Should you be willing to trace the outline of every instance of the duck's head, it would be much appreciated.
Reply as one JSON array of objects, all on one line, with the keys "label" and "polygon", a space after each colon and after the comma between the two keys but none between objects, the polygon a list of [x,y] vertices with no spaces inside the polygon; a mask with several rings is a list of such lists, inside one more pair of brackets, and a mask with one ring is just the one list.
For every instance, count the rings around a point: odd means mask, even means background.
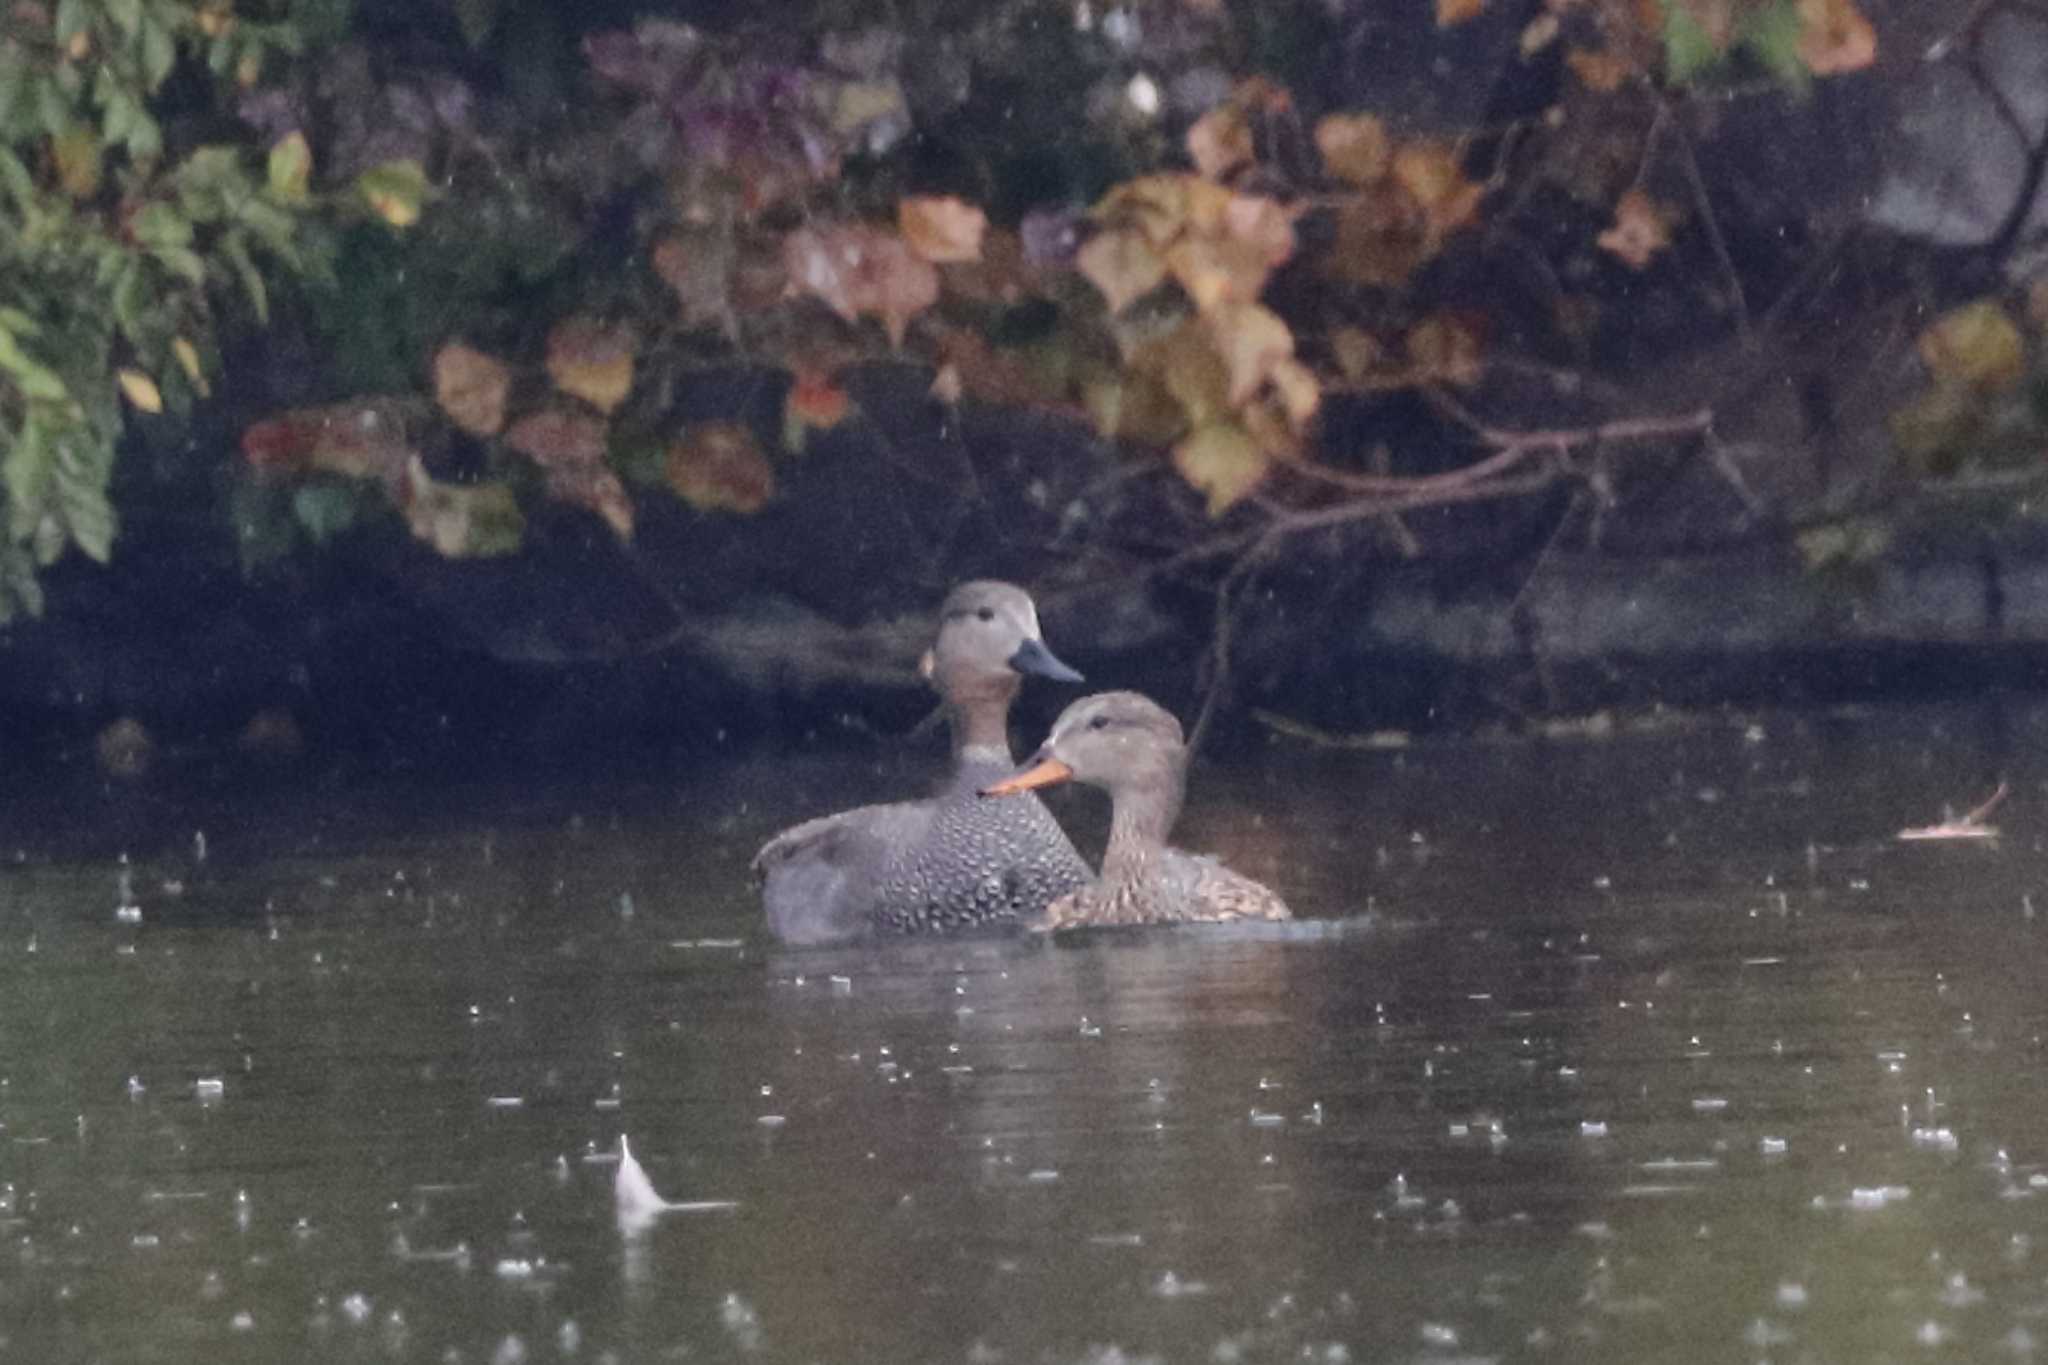
[{"label": "duck's head", "polygon": [[1035,605],[1027,592],[1009,583],[979,579],[956,586],[943,603],[937,641],[920,662],[920,673],[943,697],[958,698],[993,689],[1007,692],[1016,686],[1018,675],[1030,674],[1070,683],[1082,682],[1082,675],[1056,658],[1043,642]]},{"label": "duck's head", "polygon": [[1109,790],[1113,795],[1121,791],[1148,789],[1171,795],[1179,790],[1186,754],[1182,728],[1174,716],[1142,694],[1120,690],[1092,695],[1070,704],[1057,719],[1047,740],[1018,773],[983,790],[985,796],[1005,795],[1073,780]]}]

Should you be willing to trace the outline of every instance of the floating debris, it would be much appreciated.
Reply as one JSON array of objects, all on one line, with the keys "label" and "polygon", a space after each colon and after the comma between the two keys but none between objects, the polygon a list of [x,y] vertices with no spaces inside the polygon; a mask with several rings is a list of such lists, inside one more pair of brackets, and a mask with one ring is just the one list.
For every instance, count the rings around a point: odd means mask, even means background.
[{"label": "floating debris", "polygon": [[1905,841],[1996,839],[1999,829],[1982,822],[2009,795],[2009,785],[2002,781],[1989,798],[1959,818],[1950,816],[1937,824],[1901,829],[1895,837]]},{"label": "floating debris", "polygon": [[669,1201],[659,1195],[641,1165],[631,1154],[627,1138],[622,1133],[618,1146],[618,1165],[614,1178],[615,1211],[621,1234],[630,1238],[645,1232],[660,1216],[671,1213],[697,1213],[730,1211],[739,1208],[736,1200]]}]

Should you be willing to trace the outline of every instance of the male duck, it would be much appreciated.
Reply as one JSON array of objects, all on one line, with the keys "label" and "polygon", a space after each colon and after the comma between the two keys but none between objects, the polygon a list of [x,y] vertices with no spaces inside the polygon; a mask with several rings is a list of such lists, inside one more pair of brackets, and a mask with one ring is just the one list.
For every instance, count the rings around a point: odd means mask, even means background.
[{"label": "male duck", "polygon": [[786,942],[811,945],[885,933],[933,933],[1013,921],[1088,883],[1088,867],[1039,800],[983,802],[977,791],[1014,770],[1006,717],[1026,673],[1074,683],[1082,677],[1050,653],[1041,637],[1035,606],[1024,590],[1000,581],[972,581],[954,588],[943,604],[938,638],[919,669],[941,696],[952,735],[953,773],[931,799],[865,806],[799,824],[770,839],[753,860],[769,925]]},{"label": "male duck", "polygon": [[1135,692],[1107,692],[1083,698],[1064,709],[1045,743],[1023,771],[983,789],[986,796],[1006,797],[1069,779],[1108,790],[1113,804],[1111,829],[1100,878],[1053,901],[1029,927],[1047,930],[1081,925],[1290,919],[1291,912],[1275,892],[1209,858],[1170,848],[1165,841],[1181,808],[1185,789],[1186,749],[1179,721],[1151,700]]}]

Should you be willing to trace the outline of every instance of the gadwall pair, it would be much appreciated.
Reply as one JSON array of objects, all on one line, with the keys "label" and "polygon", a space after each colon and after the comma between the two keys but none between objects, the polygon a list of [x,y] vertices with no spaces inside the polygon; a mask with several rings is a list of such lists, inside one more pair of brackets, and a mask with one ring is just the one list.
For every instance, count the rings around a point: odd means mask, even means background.
[{"label": "gadwall pair", "polygon": [[[1286,906],[1269,890],[1211,860],[1165,846],[1184,794],[1186,752],[1179,725],[1170,714],[1135,692],[1101,693],[1068,706],[1030,766],[1015,772],[1006,729],[1009,709],[1027,673],[1075,683],[1082,679],[1044,646],[1031,597],[1012,585],[981,580],[956,587],[942,608],[939,637],[920,669],[940,694],[953,736],[953,772],[930,800],[863,807],[800,824],[770,840],[753,859],[771,929],[788,943],[821,943],[884,933],[932,933],[1016,921],[1041,930],[1085,924],[1289,918]],[[1113,802],[1111,835],[1098,881],[1031,789],[1068,779],[1106,788]]]}]

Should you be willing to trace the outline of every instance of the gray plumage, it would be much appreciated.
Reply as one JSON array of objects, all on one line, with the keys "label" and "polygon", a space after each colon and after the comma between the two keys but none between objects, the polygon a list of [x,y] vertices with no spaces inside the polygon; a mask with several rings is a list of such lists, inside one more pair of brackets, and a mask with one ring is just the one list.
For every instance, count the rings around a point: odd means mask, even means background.
[{"label": "gray plumage", "polygon": [[753,860],[770,929],[788,943],[823,943],[890,933],[940,933],[1009,922],[1041,911],[1050,901],[1088,883],[1089,870],[1045,807],[1034,798],[1008,802],[984,802],[977,791],[1013,771],[1006,716],[1025,672],[1076,682],[1080,679],[1043,646],[1034,605],[1021,588],[979,580],[956,587],[942,608],[939,635],[921,670],[942,695],[954,738],[954,771],[931,799],[861,807],[800,824],[770,839]]}]

